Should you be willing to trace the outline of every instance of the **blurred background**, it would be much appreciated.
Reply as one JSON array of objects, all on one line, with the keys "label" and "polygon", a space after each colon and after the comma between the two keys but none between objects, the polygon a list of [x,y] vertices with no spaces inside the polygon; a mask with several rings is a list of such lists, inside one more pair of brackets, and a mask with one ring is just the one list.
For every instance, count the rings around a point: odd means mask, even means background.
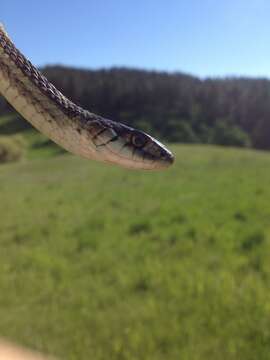
[{"label": "blurred background", "polygon": [[270,3],[265,0],[231,0],[137,1],[111,0],[66,2],[62,0],[41,2],[3,0],[0,6],[1,21],[17,46],[48,78],[61,91],[79,105],[91,111],[146,131],[167,143],[176,155],[176,164],[166,172],[155,173],[135,172],[81,159],[67,153],[35,130],[0,97],[0,337],[62,359],[246,359],[269,359],[270,345],[270,225],[270,169],[270,27],[269,23]]}]

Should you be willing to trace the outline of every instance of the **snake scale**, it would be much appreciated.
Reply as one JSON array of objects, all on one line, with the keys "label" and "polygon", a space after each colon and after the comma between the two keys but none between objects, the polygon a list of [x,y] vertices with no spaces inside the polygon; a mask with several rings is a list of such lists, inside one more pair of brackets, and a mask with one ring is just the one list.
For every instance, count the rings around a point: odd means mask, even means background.
[{"label": "snake scale", "polygon": [[119,165],[128,168],[135,169],[154,170],[166,168],[174,162],[174,156],[164,145],[149,135],[118,122],[113,121],[97,115],[81,108],[68,99],[50,83],[14,45],[1,24],[0,25],[0,92],[11,105],[28,121],[37,129],[65,149],[75,154],[86,158]]}]

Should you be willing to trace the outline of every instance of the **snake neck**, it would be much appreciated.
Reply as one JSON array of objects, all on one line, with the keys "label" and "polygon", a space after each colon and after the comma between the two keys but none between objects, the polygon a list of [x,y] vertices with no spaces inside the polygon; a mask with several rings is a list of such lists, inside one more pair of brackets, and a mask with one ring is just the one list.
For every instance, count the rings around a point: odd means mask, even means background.
[{"label": "snake neck", "polygon": [[7,34],[2,24],[0,27],[0,92],[13,107],[28,121],[37,129],[55,142],[69,151],[81,156],[89,158],[98,158],[95,147],[92,143],[90,134],[87,128],[89,122],[99,119],[99,117],[81,108],[68,99],[47,80],[36,68],[15,46]]},{"label": "snake neck", "polygon": [[39,72],[36,68],[15,46],[5,30],[4,26],[1,23],[0,28],[0,61],[5,64],[11,68],[15,68],[21,71],[22,74],[17,73],[18,76],[23,80],[24,77],[29,79],[33,86],[35,86],[42,91],[45,96],[54,103],[61,108],[61,110],[69,116],[73,117],[78,115],[85,118],[89,117],[90,113],[78,106],[68,99],[52,84]]}]

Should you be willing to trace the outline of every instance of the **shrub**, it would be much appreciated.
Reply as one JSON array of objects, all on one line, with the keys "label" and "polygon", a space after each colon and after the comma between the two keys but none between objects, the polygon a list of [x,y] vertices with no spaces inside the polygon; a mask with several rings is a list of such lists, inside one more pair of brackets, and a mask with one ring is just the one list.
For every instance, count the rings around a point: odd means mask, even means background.
[{"label": "shrub", "polygon": [[167,139],[172,142],[191,143],[197,143],[199,140],[197,136],[192,128],[191,124],[187,121],[178,119],[172,119],[168,121],[166,135]]},{"label": "shrub", "polygon": [[25,146],[24,142],[22,138],[18,136],[0,136],[0,163],[5,163],[19,160],[23,157],[25,148]]},{"label": "shrub", "polygon": [[209,136],[209,143],[217,144],[221,145],[230,146],[249,147],[251,146],[251,142],[248,134],[243,130],[237,126],[230,123],[224,120],[219,120],[215,125],[213,129],[211,129]]}]

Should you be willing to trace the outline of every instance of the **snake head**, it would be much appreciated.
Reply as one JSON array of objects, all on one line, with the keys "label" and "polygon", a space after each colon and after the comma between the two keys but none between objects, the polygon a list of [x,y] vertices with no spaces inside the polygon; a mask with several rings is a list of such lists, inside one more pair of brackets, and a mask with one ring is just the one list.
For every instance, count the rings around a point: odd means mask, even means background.
[{"label": "snake head", "polygon": [[105,119],[100,119],[96,124],[98,123],[98,130],[93,139],[95,145],[97,150],[102,156],[106,162],[117,164],[127,168],[149,170],[157,170],[169,167],[174,161],[174,156],[166,147],[157,140],[145,133],[120,123]]}]

